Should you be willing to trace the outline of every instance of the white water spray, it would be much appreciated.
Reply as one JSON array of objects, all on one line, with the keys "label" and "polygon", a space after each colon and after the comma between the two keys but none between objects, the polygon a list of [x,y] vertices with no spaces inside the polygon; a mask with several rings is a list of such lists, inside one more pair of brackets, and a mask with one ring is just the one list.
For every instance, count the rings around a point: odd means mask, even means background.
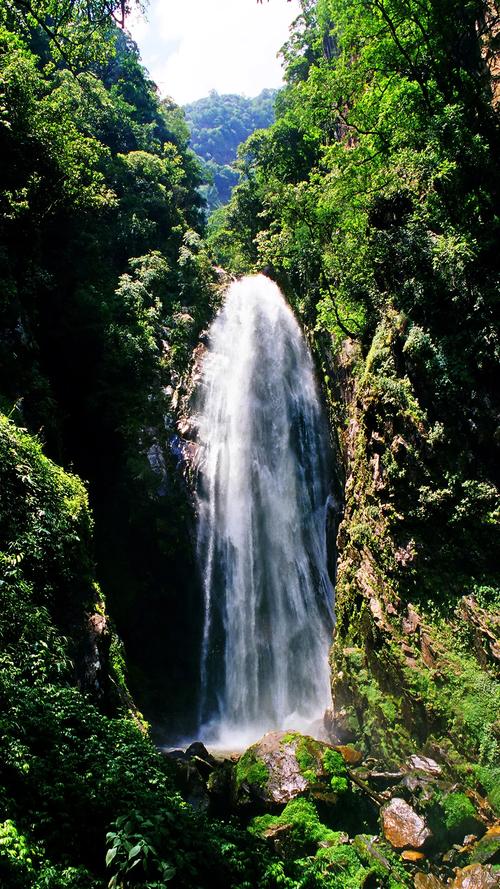
[{"label": "white water spray", "polygon": [[197,415],[199,447],[199,506],[198,551],[204,587],[205,609],[201,662],[200,735],[207,741],[228,747],[250,743],[272,728],[305,729],[330,705],[328,656],[333,620],[333,590],[328,573],[325,530],[328,495],[328,440],[316,386],[312,359],[301,330],[277,286],[260,274],[230,285],[223,308],[210,329],[209,348],[203,363]]}]

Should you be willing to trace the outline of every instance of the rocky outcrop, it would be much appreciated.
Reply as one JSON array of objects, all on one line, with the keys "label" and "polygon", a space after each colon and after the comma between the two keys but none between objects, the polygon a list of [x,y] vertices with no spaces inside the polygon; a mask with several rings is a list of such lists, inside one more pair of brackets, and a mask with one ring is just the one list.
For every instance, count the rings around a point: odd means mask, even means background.
[{"label": "rocky outcrop", "polygon": [[[497,806],[493,752],[500,741],[498,718],[499,688],[495,680],[499,649],[499,617],[486,597],[483,603],[463,585],[475,583],[455,570],[467,545],[479,564],[489,565],[484,539],[466,542],[472,524],[461,517],[477,513],[477,527],[493,520],[493,486],[453,472],[453,457],[443,423],[425,400],[420,352],[426,337],[390,308],[381,322],[365,359],[349,340],[329,368],[331,415],[337,418],[346,475],[344,515],[337,538],[336,628],[332,657],[334,720],[339,738],[348,739],[384,764],[382,771],[395,771],[414,753],[436,762],[433,768],[446,770],[449,779],[460,777],[463,763],[483,763],[482,771],[468,770],[470,782],[483,798],[489,794]],[[445,612],[439,616],[432,603],[447,601]],[[409,769],[426,772],[423,760]]]}]

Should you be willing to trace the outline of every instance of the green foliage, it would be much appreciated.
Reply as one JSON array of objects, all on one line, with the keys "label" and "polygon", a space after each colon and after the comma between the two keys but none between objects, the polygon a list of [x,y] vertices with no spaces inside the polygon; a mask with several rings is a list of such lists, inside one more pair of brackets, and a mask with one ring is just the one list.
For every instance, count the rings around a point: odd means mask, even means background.
[{"label": "green foliage", "polygon": [[345,793],[349,788],[347,777],[346,768],[343,758],[339,752],[331,749],[327,749],[324,754],[323,759],[323,765],[330,778],[330,784],[335,793]]},{"label": "green foliage", "polygon": [[384,856],[391,861],[389,869],[375,857],[359,851],[357,845],[345,844],[345,834],[332,830],[320,822],[314,802],[299,798],[290,802],[279,816],[262,816],[254,818],[249,825],[249,830],[253,835],[262,836],[273,827],[291,826],[291,840],[296,851],[293,857],[288,855],[283,862],[271,862],[265,870],[262,885],[268,887],[284,886],[291,889],[360,889],[370,880],[376,880],[377,886],[393,889],[402,889],[407,883],[403,869],[398,861],[384,848]]},{"label": "green foliage", "polygon": [[442,801],[442,807],[445,814],[445,824],[447,829],[451,832],[460,831],[460,829],[466,830],[467,823],[476,817],[476,811],[470,800],[464,793],[449,793]]},{"label": "green foliage", "polygon": [[229,201],[233,187],[237,184],[239,176],[235,164],[238,146],[256,130],[268,127],[274,121],[274,101],[277,91],[266,89],[258,96],[251,99],[236,95],[221,95],[212,90],[208,96],[183,107],[185,112],[190,131],[191,148],[201,160],[206,183],[201,189],[211,212]]},{"label": "green foliage", "polygon": [[23,431],[18,430],[4,416],[0,415],[0,477],[2,496],[0,507],[0,525],[2,532],[2,562],[6,578],[23,578],[23,584],[36,584],[39,603],[61,606],[72,585],[76,596],[92,601],[94,593],[91,586],[92,562],[89,556],[89,549],[92,521],[88,509],[87,493],[79,479],[66,473],[43,455],[40,444]]},{"label": "green foliage", "polygon": [[[104,618],[102,595],[92,576],[90,520],[86,492],[80,480],[67,474],[43,454],[40,443],[2,417],[0,423],[1,481],[0,538],[0,806],[7,817],[0,827],[0,880],[15,889],[103,889],[110,876],[114,886],[173,884],[184,889],[220,884],[246,889],[259,881],[259,871],[267,860],[256,855],[250,836],[241,829],[198,818],[176,792],[167,759],[160,754],[136,718],[123,711],[124,665],[121,644],[112,638],[109,658],[104,647],[91,654],[101,660],[100,671],[91,682],[83,669],[82,654],[89,642],[84,630],[84,615],[91,610]],[[108,877],[105,873],[106,836],[108,844]],[[118,684],[123,698],[112,697]]]},{"label": "green foliage", "polygon": [[262,836],[267,829],[281,825],[291,825],[293,829],[293,837],[304,852],[320,843],[336,844],[341,839],[341,834],[330,829],[321,823],[314,803],[304,798],[298,798],[288,802],[279,816],[256,816],[250,823],[248,830],[256,836]]},{"label": "green foliage", "polygon": [[25,837],[19,833],[13,821],[9,819],[0,824],[0,874],[7,874],[11,873],[15,884],[22,885],[23,879],[27,879],[29,875],[33,872],[33,853],[28,844]]},{"label": "green foliage", "polygon": [[106,856],[106,864],[113,874],[109,882],[109,889],[114,889],[136,885],[137,880],[148,889],[158,889],[173,878],[176,868],[160,858],[151,842],[161,843],[164,838],[166,816],[153,819],[145,819],[133,812],[119,819],[113,825],[116,830],[108,832],[106,838],[109,847]]},{"label": "green foliage", "polygon": [[[199,333],[212,315],[214,274],[201,235],[203,220],[199,165],[188,145],[189,133],[182,111],[169,101],[162,102],[143,68],[134,42],[109,19],[113,3],[65,3],[54,18],[55,2],[36,4],[11,4],[0,13],[0,318],[0,408],[22,426],[39,434],[50,456],[88,481],[90,498],[96,517],[96,555],[100,580],[108,594],[116,623],[129,653],[132,680],[141,688],[146,709],[153,697],[175,708],[196,681],[194,659],[187,656],[180,670],[187,686],[173,680],[174,645],[149,641],[148,615],[161,616],[161,605],[170,612],[165,622],[176,634],[179,621],[196,636],[189,597],[195,595],[191,553],[180,554],[176,544],[189,518],[182,481],[174,477],[177,458],[172,452],[171,396],[186,368]],[[44,26],[57,30],[62,42],[59,50]],[[143,619],[137,628],[135,602],[140,599]],[[150,684],[138,679],[146,671]],[[187,596],[176,595],[181,585]]]},{"label": "green foliage", "polygon": [[243,784],[265,786],[269,777],[269,771],[265,763],[259,759],[254,749],[251,746],[239,759],[236,766],[236,779],[238,787]]}]

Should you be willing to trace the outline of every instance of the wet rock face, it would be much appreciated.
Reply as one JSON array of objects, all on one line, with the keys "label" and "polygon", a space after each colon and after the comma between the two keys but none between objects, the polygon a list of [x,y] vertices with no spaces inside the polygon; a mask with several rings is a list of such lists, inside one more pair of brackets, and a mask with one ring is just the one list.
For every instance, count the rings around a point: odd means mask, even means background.
[{"label": "wet rock face", "polygon": [[432,835],[423,818],[410,806],[402,799],[395,797],[381,809],[381,817],[383,833],[388,842],[396,849],[405,849],[410,848],[419,850],[424,847]]}]

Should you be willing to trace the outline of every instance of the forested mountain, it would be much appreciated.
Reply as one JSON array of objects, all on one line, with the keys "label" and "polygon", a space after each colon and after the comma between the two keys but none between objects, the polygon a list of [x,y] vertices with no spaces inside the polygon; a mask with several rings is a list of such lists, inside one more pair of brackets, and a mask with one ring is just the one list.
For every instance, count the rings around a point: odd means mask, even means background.
[{"label": "forested mountain", "polygon": [[274,102],[277,90],[265,89],[257,97],[253,98],[230,94],[219,95],[215,90],[206,97],[184,106],[186,117],[191,133],[190,143],[197,156],[203,160],[203,168],[211,183],[201,189],[210,209],[214,209],[224,204],[229,200],[232,189],[238,181],[238,174],[232,165],[236,159],[238,146],[256,130],[268,127],[274,121]]},{"label": "forested mountain", "polygon": [[[255,100],[213,95],[187,108],[192,137],[182,109],[160,100],[121,24],[127,7],[118,0],[11,0],[0,4],[0,887],[8,889],[217,889],[494,889],[498,884],[500,770],[498,457],[499,249],[498,7],[488,0],[301,0],[301,13],[283,50],[287,86],[276,96],[276,121],[269,126],[273,96],[268,90]],[[336,625],[331,660],[333,711],[327,715],[328,744],[286,731],[220,763],[199,744],[166,757],[154,744],[196,732],[204,590],[196,564],[193,499],[196,446],[191,395],[222,294],[216,264],[233,276],[265,270],[284,292],[312,349],[327,410],[334,462],[331,496],[336,512],[326,531],[336,589]],[[238,142],[251,133],[240,153],[241,180],[205,229],[200,154],[225,171]],[[273,353],[256,375],[265,400]],[[271,422],[259,447],[280,453]],[[224,648],[219,614],[215,645]],[[290,639],[290,661],[302,640]]]}]

